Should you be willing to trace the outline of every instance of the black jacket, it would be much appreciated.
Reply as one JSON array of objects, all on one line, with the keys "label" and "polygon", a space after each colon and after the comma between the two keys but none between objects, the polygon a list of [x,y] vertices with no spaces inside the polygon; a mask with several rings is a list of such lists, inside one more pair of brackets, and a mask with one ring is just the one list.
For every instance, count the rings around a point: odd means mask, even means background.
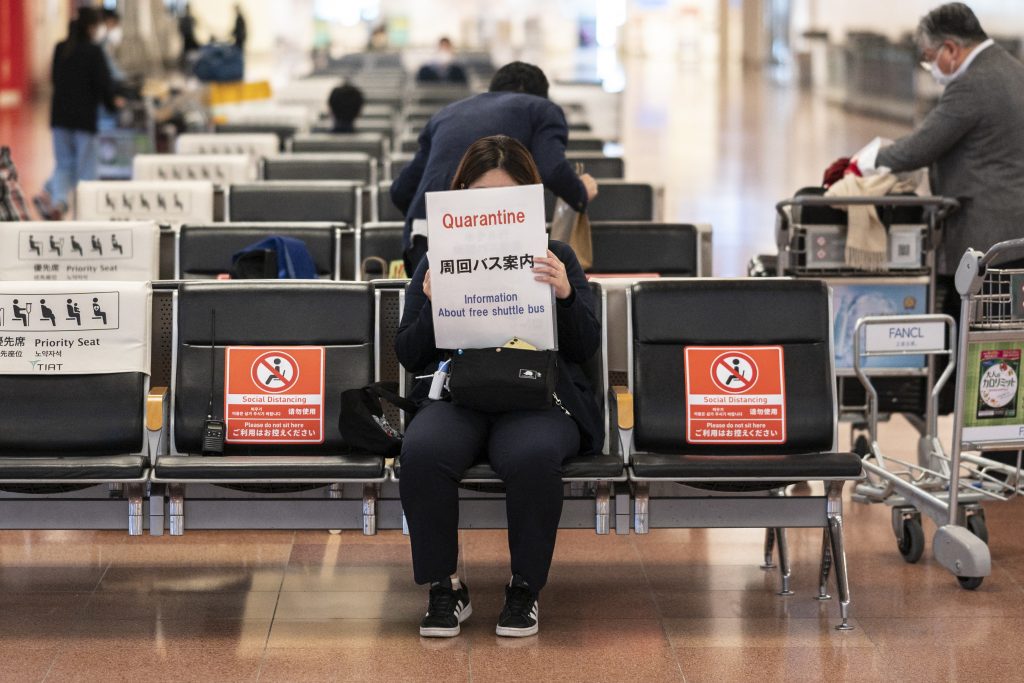
[{"label": "black jacket", "polygon": [[[558,300],[557,317],[559,376],[556,385],[556,393],[579,426],[581,437],[581,454],[588,455],[599,453],[603,446],[604,433],[601,412],[582,367],[600,348],[601,329],[594,312],[595,304],[587,279],[571,247],[558,241],[549,241],[549,248],[564,264],[573,292],[566,300]],[[436,348],[431,303],[423,291],[423,281],[429,265],[429,253],[420,263],[406,290],[405,306],[396,339],[397,358],[406,369],[416,375],[431,374],[448,355],[449,351]],[[410,395],[413,400],[426,400],[431,379],[417,381]]]},{"label": "black jacket", "polygon": [[517,139],[531,152],[545,186],[579,212],[585,211],[588,200],[585,188],[565,156],[568,133],[568,126],[562,109],[548,99],[527,94],[507,92],[487,92],[449,105],[433,116],[419,136],[419,149],[413,160],[393,183],[390,190],[392,202],[406,216],[404,247],[409,247],[412,220],[426,218],[425,196],[427,192],[449,190],[459,163],[469,146],[480,138],[501,134]]},{"label": "black jacket", "polygon": [[101,103],[111,110],[115,109],[114,101],[115,88],[103,50],[100,46],[92,43],[78,43],[67,55],[65,49],[66,41],[56,45],[53,57],[52,72],[53,89],[50,124],[52,128],[62,128],[93,133],[97,131],[98,108]]}]

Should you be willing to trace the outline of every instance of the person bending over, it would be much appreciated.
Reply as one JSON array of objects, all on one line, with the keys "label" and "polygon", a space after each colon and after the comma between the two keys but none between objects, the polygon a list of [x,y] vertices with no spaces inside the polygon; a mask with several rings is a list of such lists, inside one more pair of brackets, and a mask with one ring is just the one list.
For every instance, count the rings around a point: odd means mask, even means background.
[{"label": "person bending over", "polygon": [[[565,408],[486,413],[454,405],[447,400],[425,401],[430,379],[419,381],[410,397],[423,403],[406,431],[401,452],[400,494],[410,534],[415,582],[430,585],[428,609],[419,629],[422,636],[449,637],[459,635],[460,625],[472,612],[468,588],[457,576],[459,509],[458,481],[473,463],[486,458],[505,485],[511,577],[505,588],[505,601],[495,632],[500,636],[529,636],[538,632],[538,596],[548,577],[563,500],[562,463],[567,457],[600,452],[603,438],[599,408],[581,366],[599,349],[600,329],[588,283],[571,247],[551,240],[545,257],[535,257],[534,278],[551,286],[557,301],[558,365],[556,392]],[[540,175],[528,149],[513,138],[493,135],[474,142],[462,159],[450,188],[471,189],[540,184]],[[407,290],[405,307],[396,340],[397,356],[404,367],[415,374],[432,373],[451,351],[436,348],[432,311],[429,254],[418,266]]]}]

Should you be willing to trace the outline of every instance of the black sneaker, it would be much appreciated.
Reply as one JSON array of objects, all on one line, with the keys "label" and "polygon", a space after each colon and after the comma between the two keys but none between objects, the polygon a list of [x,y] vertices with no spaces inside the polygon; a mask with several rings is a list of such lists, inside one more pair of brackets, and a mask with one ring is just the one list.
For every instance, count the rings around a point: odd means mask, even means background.
[{"label": "black sneaker", "polygon": [[514,637],[524,637],[537,634],[539,625],[539,612],[538,601],[526,582],[518,575],[514,575],[510,583],[505,589],[506,597],[505,604],[499,618],[496,630],[497,636]]},{"label": "black sneaker", "polygon": [[468,589],[465,583],[461,583],[459,590],[453,590],[450,577],[442,581],[431,584],[429,595],[428,610],[420,625],[420,635],[426,637],[453,637],[459,635],[461,629],[460,624],[468,618],[472,613]]}]

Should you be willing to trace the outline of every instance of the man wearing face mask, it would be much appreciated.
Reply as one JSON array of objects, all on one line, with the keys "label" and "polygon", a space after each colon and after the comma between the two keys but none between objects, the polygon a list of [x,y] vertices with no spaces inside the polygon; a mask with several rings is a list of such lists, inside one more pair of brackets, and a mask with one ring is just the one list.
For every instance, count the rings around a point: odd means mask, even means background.
[{"label": "man wearing face mask", "polygon": [[938,7],[922,18],[916,32],[923,62],[945,89],[936,106],[914,132],[873,154],[863,152],[856,160],[861,171],[885,168],[898,173],[929,166],[932,193],[960,200],[962,208],[947,220],[942,243],[936,252],[939,306],[955,315],[959,312],[959,298],[951,279],[965,250],[970,247],[983,251],[995,243],[1024,235],[1024,65],[988,37],[971,9],[963,3],[949,3]]}]

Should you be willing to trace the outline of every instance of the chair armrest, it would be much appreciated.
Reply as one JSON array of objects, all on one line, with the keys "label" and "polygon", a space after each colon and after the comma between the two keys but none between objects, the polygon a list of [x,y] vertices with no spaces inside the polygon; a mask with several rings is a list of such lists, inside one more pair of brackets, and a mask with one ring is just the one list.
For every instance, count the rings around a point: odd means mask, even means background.
[{"label": "chair armrest", "polygon": [[155,464],[157,455],[165,455],[168,449],[169,441],[168,435],[169,427],[169,393],[167,387],[151,387],[146,399],[146,408],[145,425],[147,432],[147,467]]},{"label": "chair armrest", "polygon": [[634,425],[634,412],[633,397],[626,386],[616,386],[610,387],[609,394],[612,412],[612,423],[611,428],[612,436],[619,449],[624,465],[629,465],[632,448],[632,433]]},{"label": "chair armrest", "polygon": [[616,385],[611,388],[612,399],[615,407],[617,425],[620,430],[632,430],[634,426],[634,418],[633,397],[626,386]]},{"label": "chair armrest", "polygon": [[163,428],[167,411],[168,387],[152,387],[149,392],[146,398],[146,429],[149,431],[158,431]]}]

